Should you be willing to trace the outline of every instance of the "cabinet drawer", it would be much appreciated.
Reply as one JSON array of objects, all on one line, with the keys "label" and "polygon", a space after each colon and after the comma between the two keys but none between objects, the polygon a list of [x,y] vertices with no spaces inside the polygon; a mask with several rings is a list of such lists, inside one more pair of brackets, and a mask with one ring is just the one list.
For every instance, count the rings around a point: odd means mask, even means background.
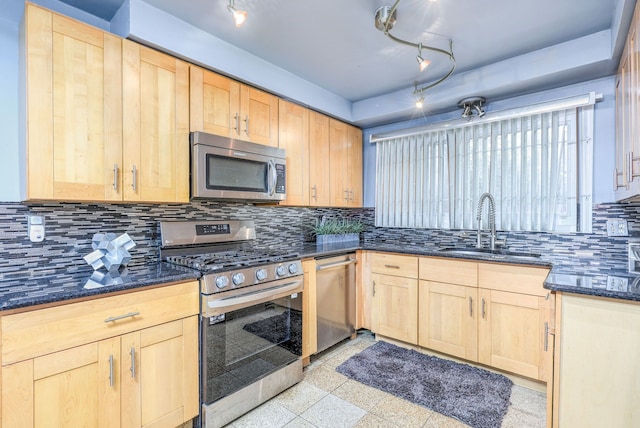
[{"label": "cabinet drawer", "polygon": [[373,253],[371,259],[371,271],[375,273],[411,278],[418,278],[418,262],[417,257],[383,253]]},{"label": "cabinet drawer", "polygon": [[543,284],[549,271],[547,268],[542,268],[496,264],[479,263],[478,266],[478,286],[482,288],[541,296],[546,296],[550,291],[543,288]]},{"label": "cabinet drawer", "polygon": [[2,366],[9,364],[111,337],[193,315],[199,312],[199,289],[197,281],[184,283],[64,305],[10,315],[1,318],[2,358]]},{"label": "cabinet drawer", "polygon": [[477,286],[478,272],[478,262],[465,261],[437,258],[423,258],[419,258],[419,269],[420,279],[438,282],[454,284],[475,287]]}]

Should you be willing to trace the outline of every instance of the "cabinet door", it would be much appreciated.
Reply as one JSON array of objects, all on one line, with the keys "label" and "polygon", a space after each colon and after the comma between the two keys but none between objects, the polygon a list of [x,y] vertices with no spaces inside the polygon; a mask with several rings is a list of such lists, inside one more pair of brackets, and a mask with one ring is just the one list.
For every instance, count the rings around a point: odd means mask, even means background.
[{"label": "cabinet door", "polygon": [[120,343],[118,337],[66,350],[2,367],[2,426],[11,427],[100,427],[109,428],[119,426],[120,410],[120,390],[119,369]]},{"label": "cabinet door", "polygon": [[454,356],[477,362],[478,346],[477,323],[477,288],[427,281],[420,281],[419,287],[419,340],[418,345]]},{"label": "cabinet door", "polygon": [[362,173],[363,175],[362,131],[354,126],[348,126],[347,153],[347,174],[346,187],[349,193],[349,198],[348,205],[352,207],[362,207],[363,201],[363,196]]},{"label": "cabinet door", "polygon": [[123,47],[124,72],[123,76],[124,128],[124,193],[126,201],[165,202],[189,202],[189,73],[187,64],[172,57],[129,41],[125,39]]},{"label": "cabinet door", "polygon": [[303,260],[304,281],[303,308],[302,314],[303,318],[302,358],[304,363],[313,354],[317,352],[317,309],[316,286],[316,264],[315,260]]},{"label": "cabinet door", "polygon": [[122,142],[121,40],[100,30],[28,4],[26,10],[27,118],[27,199],[42,199],[108,201],[122,199],[120,175]]},{"label": "cabinet door", "polygon": [[372,274],[374,299],[373,325],[375,333],[413,344],[417,344],[417,328],[418,318],[417,314],[418,304],[418,283],[417,279],[376,274]]},{"label": "cabinet door", "polygon": [[286,200],[281,205],[300,205],[305,206],[309,205],[309,110],[298,105],[279,99],[279,147],[286,150]]},{"label": "cabinet door", "polygon": [[330,182],[331,206],[338,207],[348,206],[349,202],[349,197],[348,190],[344,184],[348,176],[347,172],[348,164],[348,125],[344,123],[330,118],[329,125],[330,159]]},{"label": "cabinet door", "polygon": [[160,325],[122,336],[122,363],[121,367],[122,389],[122,427],[166,426],[171,427],[177,426],[198,415],[198,332],[197,315],[189,318]]},{"label": "cabinet door", "polygon": [[555,386],[554,427],[640,427],[640,380],[637,357],[640,353],[640,305],[636,302],[567,294],[560,298],[559,310],[561,318],[555,374],[556,378]]},{"label": "cabinet door", "polygon": [[331,181],[329,131],[329,117],[312,111],[310,113],[310,148],[309,177],[310,192],[309,205],[314,206],[331,206]]},{"label": "cabinet door", "polygon": [[241,85],[240,92],[240,138],[254,143],[266,145],[278,148],[278,98],[275,96],[257,89],[245,85]]},{"label": "cabinet door", "polygon": [[198,67],[190,66],[190,131],[200,131],[232,138],[240,138],[240,118],[239,114],[240,84],[232,79]]},{"label": "cabinet door", "polygon": [[550,300],[546,300],[545,297],[491,290],[480,288],[479,293],[479,316],[478,333],[479,353],[478,358],[479,362],[500,369],[531,378],[543,381],[549,380],[548,365],[548,354],[551,350],[548,345],[546,335],[550,320]]}]

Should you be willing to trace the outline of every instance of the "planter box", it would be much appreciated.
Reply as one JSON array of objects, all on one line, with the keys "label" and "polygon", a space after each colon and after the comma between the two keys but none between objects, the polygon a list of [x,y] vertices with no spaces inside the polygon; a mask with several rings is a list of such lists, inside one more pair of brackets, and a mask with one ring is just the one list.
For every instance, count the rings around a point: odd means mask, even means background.
[{"label": "planter box", "polygon": [[351,242],[359,242],[359,233],[349,233],[351,234],[329,235],[316,235],[316,241],[318,245],[336,244],[340,243]]}]

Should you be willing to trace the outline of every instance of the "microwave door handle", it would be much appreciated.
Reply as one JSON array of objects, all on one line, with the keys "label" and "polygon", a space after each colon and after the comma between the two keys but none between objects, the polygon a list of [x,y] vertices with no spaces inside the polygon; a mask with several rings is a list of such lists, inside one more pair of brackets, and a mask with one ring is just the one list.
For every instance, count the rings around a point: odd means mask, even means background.
[{"label": "microwave door handle", "polygon": [[268,172],[270,181],[269,182],[269,195],[273,196],[275,193],[277,182],[277,174],[275,166],[275,162],[273,160],[269,160],[268,167]]}]

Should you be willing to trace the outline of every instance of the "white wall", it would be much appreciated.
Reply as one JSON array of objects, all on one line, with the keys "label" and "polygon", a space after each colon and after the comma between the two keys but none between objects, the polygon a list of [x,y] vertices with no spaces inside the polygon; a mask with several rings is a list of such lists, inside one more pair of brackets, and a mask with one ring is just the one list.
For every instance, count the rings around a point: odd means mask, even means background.
[{"label": "white wall", "polygon": [[[612,176],[615,165],[615,77],[611,76],[561,88],[487,103],[485,111],[499,111],[592,92],[603,94],[603,100],[595,104],[594,145],[593,203],[614,202],[614,192],[612,186]],[[363,130],[364,146],[363,158],[364,162],[364,206],[373,207],[375,203],[375,165],[376,161],[375,144],[369,143],[369,139],[371,135],[415,127],[427,124],[460,118],[461,111],[457,110],[449,113],[367,129]]]}]

